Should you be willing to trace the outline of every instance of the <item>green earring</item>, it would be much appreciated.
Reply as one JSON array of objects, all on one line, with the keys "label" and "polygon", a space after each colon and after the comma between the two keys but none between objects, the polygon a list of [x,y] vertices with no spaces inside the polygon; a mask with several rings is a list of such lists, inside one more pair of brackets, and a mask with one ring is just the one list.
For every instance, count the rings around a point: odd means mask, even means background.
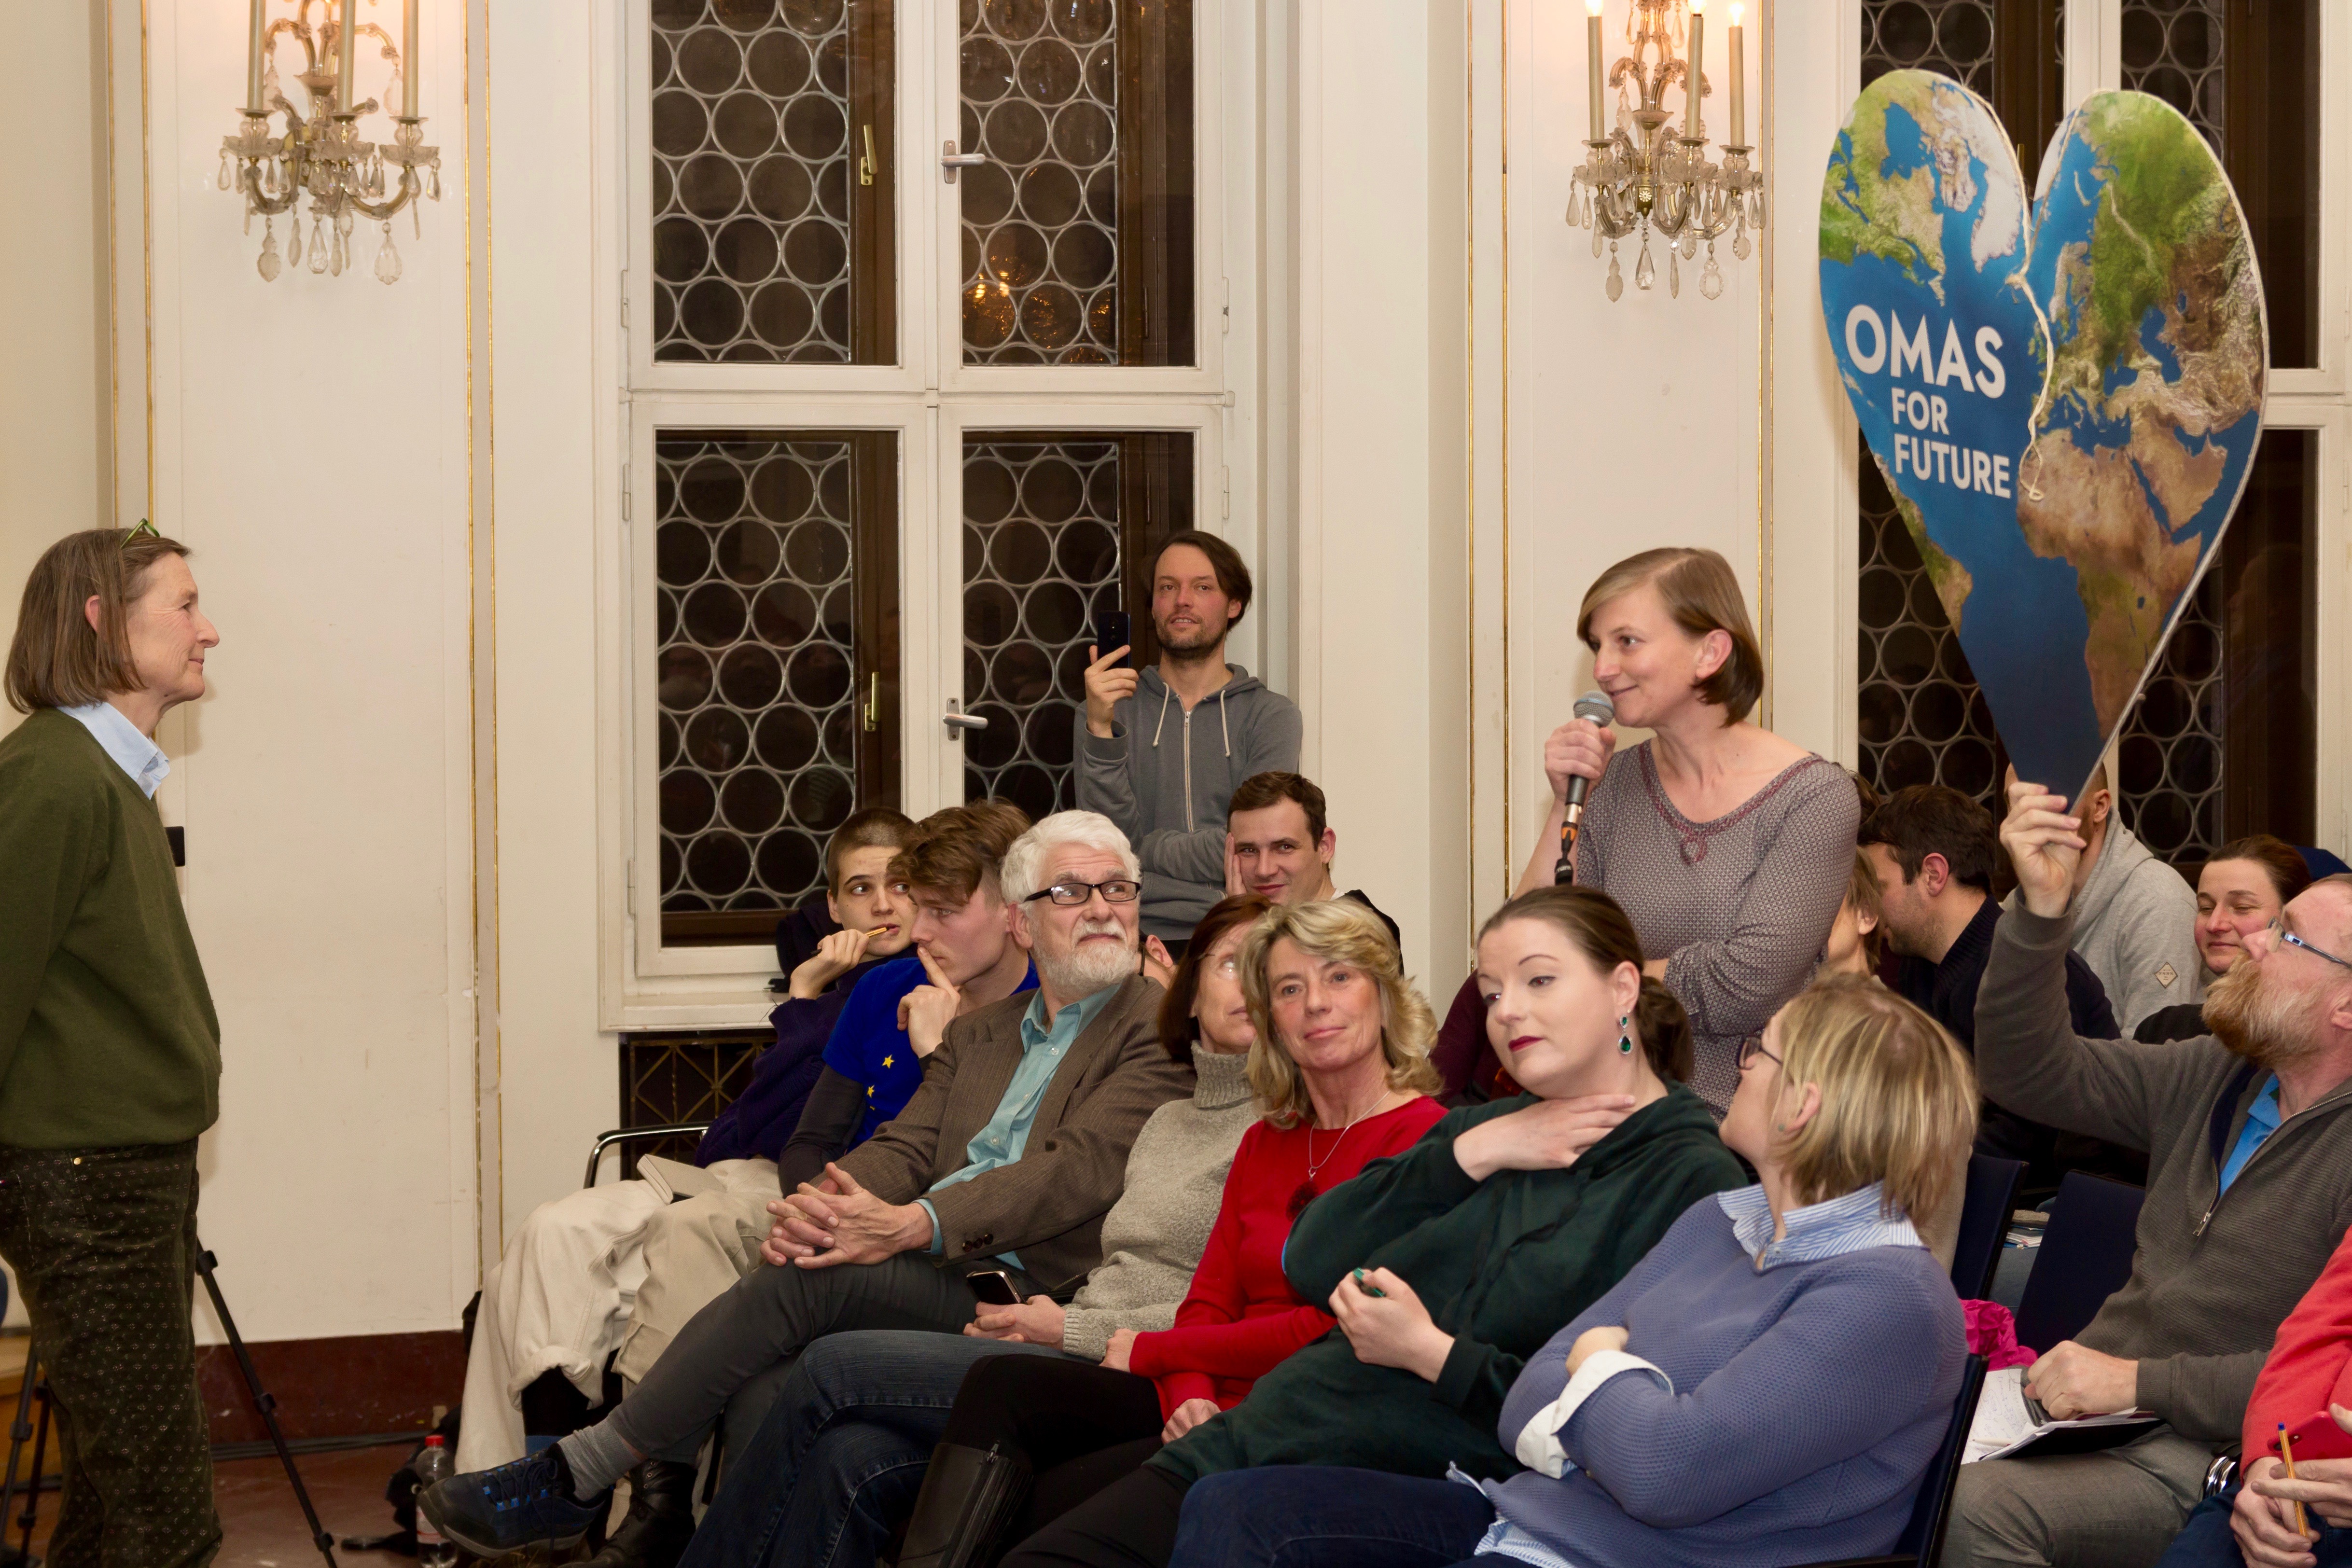
[{"label": "green earring", "polygon": [[1630,1015],[1621,1016],[1619,1022],[1621,1032],[1619,1046],[1621,1054],[1630,1055],[1633,1050],[1633,1044],[1628,1031]]}]

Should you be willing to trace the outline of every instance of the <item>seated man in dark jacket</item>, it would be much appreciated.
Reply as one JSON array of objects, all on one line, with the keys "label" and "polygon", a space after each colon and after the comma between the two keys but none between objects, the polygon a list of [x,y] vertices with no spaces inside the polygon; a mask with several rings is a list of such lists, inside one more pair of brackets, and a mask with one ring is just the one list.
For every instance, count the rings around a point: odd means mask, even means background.
[{"label": "seated man in dark jacket", "polygon": [[970,1275],[1001,1273],[1019,1298],[1066,1289],[1099,1262],[1101,1218],[1121,1192],[1129,1145],[1158,1105],[1190,1092],[1192,1073],[1157,1047],[1158,985],[1136,974],[1139,871],[1123,834],[1095,813],[1062,812],[1041,821],[1005,854],[1000,883],[1014,940],[1034,956],[1039,986],[955,1019],[926,1064],[922,1085],[899,1116],[776,1207],[779,1218],[761,1267],[697,1314],[613,1414],[523,1461],[446,1479],[420,1496],[419,1508],[451,1539],[486,1558],[537,1542],[577,1540],[602,1513],[613,1482],[644,1460],[689,1464],[706,1431],[738,1389],[824,1333],[866,1326],[957,1332],[974,1320],[980,1299]]},{"label": "seated man in dark jacket", "polygon": [[[2000,909],[1990,894],[1998,845],[1993,817],[1979,802],[1948,787],[1923,785],[1900,789],[1865,815],[1857,840],[1881,882],[1882,926],[1898,960],[1890,987],[1936,1019],[1969,1051],[1974,1047],[1977,1001]],[[1979,1153],[2028,1161],[2027,1186],[2052,1190],[2065,1169],[2081,1168],[2137,1183],[2145,1174],[2145,1160],[2058,1133],[1988,1099],[1982,1109],[1976,1146]],[[2064,998],[2073,1032],[2090,1038],[2116,1038],[2121,1032],[2098,977],[2079,955],[2068,954]]]},{"label": "seated man in dark jacket", "polygon": [[2246,954],[2204,998],[2210,1037],[2163,1043],[2083,1039],[2065,1026],[2063,996],[2079,824],[2063,800],[2032,785],[2013,785],[2001,838],[2018,873],[2022,904],[2000,916],[1978,1005],[1975,1055],[1988,1095],[2041,1121],[2147,1152],[2151,1165],[2131,1275],[2075,1340],[2045,1348],[2025,1375],[2026,1391],[2058,1418],[2142,1408],[2163,1421],[2154,1431],[2101,1453],[1987,1460],[1962,1468],[1944,1561],[1949,1564],[2152,1563],[2198,1500],[2212,1454],[2237,1441],[2249,1398],[2279,1325],[2320,1273],[2352,1218],[2352,878],[2322,879],[2287,905],[2276,928],[2249,937]]}]

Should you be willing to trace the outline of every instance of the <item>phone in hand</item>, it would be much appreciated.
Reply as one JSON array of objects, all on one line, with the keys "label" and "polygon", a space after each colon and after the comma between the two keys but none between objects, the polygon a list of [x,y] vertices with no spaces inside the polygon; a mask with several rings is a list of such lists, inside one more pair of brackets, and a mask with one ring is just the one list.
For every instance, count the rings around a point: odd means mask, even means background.
[{"label": "phone in hand", "polygon": [[980,1301],[985,1304],[1009,1306],[1020,1304],[1021,1297],[1010,1273],[1003,1268],[972,1271],[965,1277]]},{"label": "phone in hand", "polygon": [[[2352,1436],[2337,1427],[2329,1413],[2325,1408],[2291,1430],[2296,1461],[2322,1459],[2339,1459],[2352,1458]],[[2275,1456],[2281,1452],[2279,1440],[2274,1434],[2268,1444],[2268,1452]]]},{"label": "phone in hand", "polygon": [[[1108,655],[1119,648],[1132,646],[1132,626],[1130,614],[1124,611],[1114,610],[1099,612],[1095,622],[1097,658]],[[1130,666],[1134,662],[1131,655],[1127,662]]]}]

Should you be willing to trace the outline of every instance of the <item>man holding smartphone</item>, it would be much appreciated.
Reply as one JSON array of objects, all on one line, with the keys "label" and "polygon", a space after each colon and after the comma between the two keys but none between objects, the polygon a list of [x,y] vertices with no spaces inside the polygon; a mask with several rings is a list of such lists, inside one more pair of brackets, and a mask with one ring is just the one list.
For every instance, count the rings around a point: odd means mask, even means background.
[{"label": "man holding smartphone", "polygon": [[1184,530],[1171,536],[1159,551],[1152,576],[1151,621],[1160,656],[1154,666],[1130,668],[1131,647],[1090,645],[1084,708],[1076,722],[1077,806],[1110,818],[1133,844],[1143,873],[1140,930],[1179,957],[1195,923],[1226,891],[1226,804],[1240,783],[1257,773],[1297,769],[1303,727],[1297,706],[1225,658],[1226,637],[1244,614],[1254,590],[1248,570],[1230,543],[1202,530]]}]

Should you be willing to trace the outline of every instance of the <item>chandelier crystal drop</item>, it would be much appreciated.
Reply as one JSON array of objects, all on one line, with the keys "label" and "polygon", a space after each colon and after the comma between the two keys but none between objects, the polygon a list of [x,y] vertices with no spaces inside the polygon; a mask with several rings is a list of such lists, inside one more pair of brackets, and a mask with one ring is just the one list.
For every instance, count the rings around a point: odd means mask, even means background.
[{"label": "chandelier crystal drop", "polygon": [[[382,235],[374,275],[387,286],[402,277],[402,261],[392,242],[390,220],[404,208],[440,198],[439,149],[423,144],[415,67],[418,0],[251,0],[247,93],[237,134],[223,138],[220,185],[243,194],[247,216],[289,214],[289,233],[282,262],[271,221],[256,267],[266,282],[307,262],[311,274],[338,276],[359,266],[352,233],[360,216],[378,225]],[[282,41],[300,47],[303,68],[293,78],[302,90],[299,105],[282,90],[277,56]],[[362,56],[388,67],[382,99],[357,97]],[[362,118],[379,113],[391,123],[390,141],[362,141],[358,128]],[[399,41],[362,7],[399,12],[403,25]],[[299,204],[307,193],[310,227],[306,244]],[[421,236],[421,212],[412,215]]]},{"label": "chandelier crystal drop", "polygon": [[[1605,289],[1612,302],[1622,295],[1614,242],[1638,234],[1643,248],[1635,279],[1638,288],[1650,289],[1654,271],[1647,243],[1654,227],[1669,250],[1669,293],[1679,296],[1678,259],[1695,259],[1701,240],[1708,246],[1699,290],[1708,299],[1718,298],[1724,286],[1713,243],[1729,232],[1734,256],[1745,261],[1752,251],[1748,230],[1764,227],[1763,175],[1750,166],[1754,149],[1746,142],[1743,5],[1730,5],[1728,84],[1729,139],[1720,146],[1721,162],[1710,162],[1701,107],[1708,92],[1705,67],[1707,0],[1633,0],[1624,23],[1627,52],[1603,69],[1602,0],[1587,0],[1589,130],[1587,161],[1576,170],[1567,214],[1570,226],[1591,228],[1596,258],[1606,237],[1612,255]],[[1668,89],[1681,89],[1680,117],[1663,106]],[[1615,94],[1614,129],[1608,127],[1606,84]]]}]

